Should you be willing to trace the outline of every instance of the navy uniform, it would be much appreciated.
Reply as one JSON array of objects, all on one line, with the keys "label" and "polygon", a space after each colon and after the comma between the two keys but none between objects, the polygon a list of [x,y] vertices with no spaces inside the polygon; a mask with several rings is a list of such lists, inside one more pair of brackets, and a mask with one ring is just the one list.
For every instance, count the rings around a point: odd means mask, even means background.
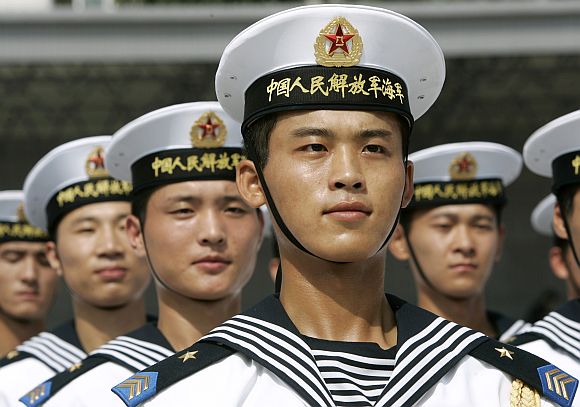
[{"label": "navy uniform", "polygon": [[[527,406],[572,405],[578,381],[545,361],[518,349],[500,343],[477,332],[450,322],[392,296],[386,295],[397,322],[397,346],[388,350],[368,349],[365,343],[322,341],[302,336],[275,295],[218,327],[191,347],[134,375],[112,389],[128,405],[162,406],[191,404],[218,406],[323,406],[366,405],[350,390],[342,391],[331,376],[335,366],[345,365],[356,371],[365,370],[364,381],[381,381],[388,376],[388,383],[372,391],[373,404],[377,406]],[[216,76],[216,94],[225,111],[242,122],[242,134],[248,124],[268,113],[295,110],[335,109],[397,112],[411,123],[425,113],[438,96],[444,80],[444,61],[441,49],[425,29],[404,16],[380,8],[346,5],[320,5],[291,9],[263,19],[239,34],[225,49]],[[268,196],[270,212],[281,229],[283,220]],[[565,387],[567,400],[563,401],[554,390],[554,380]],[[283,231],[291,242],[302,250],[307,250],[289,237],[292,233]],[[262,188],[267,189],[258,169]]]},{"label": "navy uniform", "polygon": [[[130,183],[114,180],[106,175],[103,160],[104,148],[110,140],[110,135],[82,139],[63,144],[47,154],[38,162],[27,176],[24,187],[24,209],[30,223],[45,232],[53,230],[60,219],[67,213],[82,205],[105,201],[129,200],[131,189]],[[43,332],[19,345],[14,352],[9,353],[0,363],[0,406],[22,406],[18,400],[24,393],[45,380],[79,362],[87,356],[81,345],[75,329],[74,323],[72,320],[49,332]],[[46,385],[38,394],[48,391]]]},{"label": "navy uniform", "polygon": [[[414,163],[414,195],[409,205],[402,212],[402,219],[408,219],[414,210],[434,208],[446,205],[473,204],[482,204],[489,205],[501,211],[506,201],[506,187],[516,180],[522,170],[522,158],[518,152],[501,144],[486,142],[461,142],[440,145],[415,152],[409,155],[409,159]],[[529,325],[526,321],[513,318],[501,313],[487,310],[487,318],[497,333],[496,338],[502,342],[519,333]],[[425,273],[424,269],[426,265],[422,264],[406,232],[405,237],[410,256],[420,277],[433,291],[442,295],[446,295]],[[400,221],[401,226],[406,228],[406,221]]]},{"label": "navy uniform", "polygon": [[[230,118],[217,102],[193,102],[166,107],[149,113],[129,123],[114,134],[105,154],[108,171],[117,178],[132,182],[135,193],[148,188],[178,182],[210,179],[217,180],[234,180],[237,163],[245,157],[241,145],[240,123]],[[132,374],[173,355],[175,351],[163,334],[153,322],[133,332],[116,338],[91,353],[89,357],[67,371],[61,373],[24,395],[20,401],[29,406],[108,406],[121,402],[109,389]],[[50,384],[50,388],[42,398],[33,397],[41,387]],[[90,388],[90,397],[86,394]]]}]

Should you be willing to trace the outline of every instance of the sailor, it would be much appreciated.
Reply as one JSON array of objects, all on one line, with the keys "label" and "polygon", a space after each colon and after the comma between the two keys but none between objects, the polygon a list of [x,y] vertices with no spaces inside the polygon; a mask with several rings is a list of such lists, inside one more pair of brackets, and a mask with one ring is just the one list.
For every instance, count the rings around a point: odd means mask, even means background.
[{"label": "sailor", "polygon": [[24,215],[23,206],[23,191],[0,191],[0,357],[6,357],[17,345],[44,330],[45,326],[45,319],[53,302],[56,290],[57,276],[55,271],[50,266],[46,257],[45,243],[48,237],[44,231],[29,224]]},{"label": "sailor", "polygon": [[[92,351],[111,339],[145,324],[145,306],[143,295],[151,279],[145,258],[134,253],[125,232],[125,221],[130,212],[131,183],[111,179],[104,166],[104,150],[110,140],[110,135],[79,139],[62,145],[52,150],[35,165],[26,178],[24,186],[25,212],[31,224],[47,232],[52,240],[47,243],[47,258],[50,264],[64,280],[71,295],[74,318],[53,330],[40,333],[16,347],[16,356],[6,361],[0,371],[0,405],[23,406],[18,400],[25,392],[59,372],[74,367]],[[43,386],[29,398],[40,399],[50,391],[49,386]]]},{"label": "sailor", "polygon": [[[551,229],[555,237],[566,241],[565,249],[551,250],[550,259],[552,266],[557,270],[560,278],[566,278],[569,301],[535,323],[523,333],[510,342],[547,360],[552,361],[573,374],[580,375],[580,300],[578,296],[578,269],[580,265],[580,209],[580,140],[578,136],[580,129],[580,111],[575,111],[554,120],[540,128],[529,137],[524,146],[524,160],[527,167],[533,172],[539,175],[552,178],[552,189],[553,197],[548,197],[534,213],[533,224],[544,233]],[[565,270],[557,263],[569,263]]]},{"label": "sailor", "polygon": [[506,201],[506,187],[519,176],[522,166],[522,158],[518,152],[501,144],[485,142],[463,142],[440,145],[410,154],[409,158],[414,164],[414,195],[409,205],[401,213],[400,224],[389,247],[392,254],[399,260],[409,262],[416,288],[419,306],[447,319],[503,341],[517,334],[527,323],[487,309],[485,294],[485,287],[495,265],[500,260],[505,232],[500,218]]},{"label": "sailor", "polygon": [[263,19],[242,32],[226,47],[216,74],[216,94],[225,111],[241,121],[248,159],[239,163],[236,182],[241,195],[253,208],[268,203],[280,251],[282,278],[278,293],[221,325],[187,349],[140,372],[112,389],[129,405],[165,406],[191,403],[216,406],[428,406],[555,405],[556,391],[542,388],[543,381],[553,389],[556,371],[559,392],[564,385],[568,404],[574,399],[577,380],[545,361],[442,318],[383,292],[387,245],[397,224],[399,209],[407,205],[413,195],[413,164],[407,160],[408,137],[414,122],[433,104],[441,89],[445,72],[442,50],[426,30],[408,18],[384,9],[355,5],[318,5],[290,9]]},{"label": "sailor", "polygon": [[[235,175],[237,163],[244,159],[240,124],[225,114],[217,102],[198,102],[177,105],[159,109],[131,122],[115,133],[105,155],[107,167],[113,176],[133,183],[133,213],[127,220],[127,230],[131,244],[139,255],[146,255],[155,278],[159,309],[158,322],[147,324],[133,332],[116,338],[97,349],[72,372],[66,371],[50,379],[51,393],[43,401],[43,406],[110,406],[122,403],[110,389],[126,377],[180,351],[241,310],[241,291],[252,276],[262,239],[263,214],[243,201],[236,188]],[[39,405],[25,395],[21,400],[29,406]]]}]

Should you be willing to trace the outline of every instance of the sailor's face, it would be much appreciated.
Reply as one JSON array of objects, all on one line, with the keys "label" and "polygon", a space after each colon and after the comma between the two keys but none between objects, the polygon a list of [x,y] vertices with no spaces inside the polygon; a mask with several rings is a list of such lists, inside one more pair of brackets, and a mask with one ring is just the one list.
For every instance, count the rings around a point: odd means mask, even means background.
[{"label": "sailor's face", "polygon": [[125,221],[130,212],[130,202],[102,202],[82,206],[65,215],[57,227],[57,245],[49,244],[49,260],[62,274],[69,289],[76,299],[96,307],[111,308],[122,306],[142,296],[151,279],[145,257],[136,255],[131,247],[125,231]]},{"label": "sailor's face", "polygon": [[151,264],[162,283],[171,290],[185,297],[200,300],[218,300],[238,294],[253,274],[256,258],[262,239],[262,219],[255,210],[243,202],[233,181],[188,181],[164,186],[153,193],[148,201],[144,231],[144,241]]},{"label": "sailor's face", "polygon": [[15,241],[0,244],[0,312],[9,318],[21,321],[29,321],[43,319],[49,311],[55,292],[58,277],[55,270],[51,268],[46,257],[46,244],[41,242],[21,242]]},{"label": "sailor's face", "polygon": [[[346,262],[363,261],[378,253],[394,223],[401,204],[406,204],[412,193],[412,163],[406,173],[402,155],[402,138],[399,123],[392,113],[326,110],[291,112],[280,116],[270,138],[268,162],[264,169],[264,174],[274,201],[285,223],[300,242],[308,249],[319,256],[333,261]],[[281,235],[281,247],[289,243]]]},{"label": "sailor's face", "polygon": [[[424,273],[438,291],[455,298],[469,298],[482,293],[495,263],[499,259],[503,233],[497,225],[496,214],[491,207],[481,204],[462,204],[460,205],[446,205],[414,213],[408,231],[408,238],[415,252],[418,261]],[[416,284],[426,285],[413,265]]]}]

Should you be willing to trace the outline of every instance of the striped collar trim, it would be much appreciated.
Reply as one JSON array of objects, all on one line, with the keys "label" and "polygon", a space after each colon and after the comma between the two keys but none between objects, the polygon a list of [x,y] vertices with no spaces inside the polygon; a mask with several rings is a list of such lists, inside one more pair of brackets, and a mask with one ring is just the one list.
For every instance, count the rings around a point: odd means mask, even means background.
[{"label": "striped collar trim", "polygon": [[531,327],[531,324],[523,320],[516,320],[511,326],[501,333],[498,339],[501,342],[505,342],[517,335],[524,332]]},{"label": "striped collar trim", "polygon": [[43,363],[56,372],[62,372],[70,366],[79,362],[88,355],[81,349],[53,333],[47,332],[42,332],[19,345],[16,349],[21,352],[26,352]]},{"label": "striped collar trim", "polygon": [[90,355],[94,355],[101,356],[118,364],[126,366],[135,371],[140,371],[176,353],[171,349],[169,344],[157,327],[152,324],[148,324],[131,333],[120,336],[110,341],[93,351]]},{"label": "striped collar trim", "polygon": [[[484,335],[441,318],[416,307],[405,303],[395,297],[387,296],[395,312],[398,330],[398,347],[394,371],[376,406],[409,406],[416,402],[420,397],[475,347],[487,339]],[[309,405],[335,406],[333,399],[318,369],[312,351],[302,339],[297,329],[292,323],[277,299],[270,299],[253,308],[250,315],[239,315],[210,332],[202,341],[222,343],[255,360],[277,375],[296,391]]]},{"label": "striped collar trim", "polygon": [[565,351],[577,359],[580,359],[580,322],[568,318],[555,311],[549,314],[541,320],[533,324],[531,327],[524,331],[526,333],[533,333],[545,339],[557,347]]}]

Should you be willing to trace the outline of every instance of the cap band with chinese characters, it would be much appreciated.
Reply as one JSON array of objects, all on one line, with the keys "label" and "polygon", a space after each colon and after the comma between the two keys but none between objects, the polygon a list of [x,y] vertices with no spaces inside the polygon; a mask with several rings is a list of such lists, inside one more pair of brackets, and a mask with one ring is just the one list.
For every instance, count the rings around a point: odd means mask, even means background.
[{"label": "cap band with chinese characters", "polygon": [[0,243],[13,241],[34,242],[43,242],[48,240],[47,234],[41,229],[31,225],[25,217],[23,203],[24,199],[24,195],[22,191],[0,191]]}]

